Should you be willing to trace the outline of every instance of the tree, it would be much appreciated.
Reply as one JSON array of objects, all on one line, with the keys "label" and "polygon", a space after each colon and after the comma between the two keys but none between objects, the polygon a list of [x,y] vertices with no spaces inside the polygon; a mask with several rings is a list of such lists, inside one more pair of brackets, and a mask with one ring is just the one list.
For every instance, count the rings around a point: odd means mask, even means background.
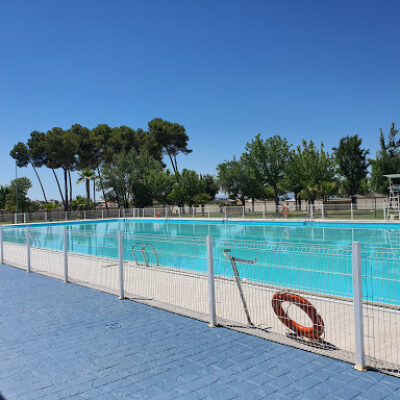
[{"label": "tree", "polygon": [[400,172],[400,144],[398,139],[397,141],[397,135],[399,131],[396,127],[394,123],[392,123],[386,142],[385,137],[382,129],[380,129],[380,149],[377,151],[375,160],[369,160],[371,164],[371,186],[375,192],[386,194],[388,193],[388,187],[389,183],[388,179],[384,177],[384,175],[398,173]]},{"label": "tree", "polygon": [[154,136],[156,142],[161,148],[163,153],[169,157],[174,173],[178,173],[177,157],[180,153],[184,154],[188,154],[192,152],[187,146],[189,138],[183,125],[163,120],[160,118],[156,118],[149,122],[148,125],[150,134]]},{"label": "tree", "polygon": [[85,183],[86,191],[86,197],[87,209],[89,209],[90,197],[90,182],[95,181],[96,177],[95,172],[89,169],[83,169],[79,174],[79,178],[77,181],[78,184],[83,182]]},{"label": "tree", "polygon": [[6,185],[0,185],[0,208],[1,210],[5,209],[6,205],[6,200],[7,196],[10,192],[10,187]]},{"label": "tree", "polygon": [[234,158],[230,161],[226,161],[217,166],[217,174],[219,185],[221,186],[222,190],[230,196],[239,199],[244,207],[246,198],[252,199],[253,209],[254,207],[254,202],[255,198],[264,198],[265,191],[262,183],[254,168],[248,161],[246,155],[243,155],[238,161]]},{"label": "tree", "polygon": [[[5,208],[9,211],[16,212],[17,210],[22,212],[26,212],[30,210],[32,203],[27,196],[27,194],[32,185],[31,181],[25,177],[20,177],[22,178],[17,178],[11,181],[8,194],[6,196]],[[18,201],[18,207],[16,206]]]},{"label": "tree", "polygon": [[169,170],[165,171],[157,170],[150,170],[144,175],[143,180],[144,185],[147,187],[151,195],[152,200],[160,204],[168,204],[168,197],[172,190],[173,186],[175,182],[175,177],[171,174]]},{"label": "tree", "polygon": [[356,202],[356,195],[359,191],[363,179],[366,179],[368,165],[367,156],[369,151],[361,148],[362,140],[357,134],[353,136],[347,136],[340,139],[339,146],[333,149],[336,162],[338,166],[338,172],[344,179],[343,185],[346,195],[350,196],[352,200],[352,204]]},{"label": "tree", "polygon": [[68,199],[66,200],[63,193],[58,177],[55,170],[61,167],[60,154],[63,150],[63,136],[64,132],[62,128],[54,127],[46,133],[44,138],[38,140],[43,140],[43,161],[44,165],[51,169],[55,178],[62,202],[66,211],[67,211]]},{"label": "tree", "polygon": [[13,148],[10,153],[11,157],[16,160],[17,166],[20,168],[26,167],[30,164],[32,167],[40,185],[43,195],[45,203],[47,202],[47,198],[42,182],[35,166],[34,160],[32,160],[30,152],[27,146],[23,142],[18,142]]},{"label": "tree", "polygon": [[254,172],[256,178],[265,186],[271,186],[274,192],[276,207],[276,211],[278,212],[280,189],[281,185],[283,182],[285,171],[290,155],[290,147],[286,139],[282,138],[278,135],[275,135],[265,140],[261,140],[260,133],[251,142],[246,143],[246,152],[244,156]]},{"label": "tree", "polygon": [[291,150],[288,162],[286,166],[285,171],[284,177],[282,185],[285,191],[289,192],[293,192],[295,201],[296,210],[301,210],[301,193],[304,188],[303,187],[302,183],[305,179],[300,176],[304,174],[303,163],[301,149],[298,145],[297,150]]}]

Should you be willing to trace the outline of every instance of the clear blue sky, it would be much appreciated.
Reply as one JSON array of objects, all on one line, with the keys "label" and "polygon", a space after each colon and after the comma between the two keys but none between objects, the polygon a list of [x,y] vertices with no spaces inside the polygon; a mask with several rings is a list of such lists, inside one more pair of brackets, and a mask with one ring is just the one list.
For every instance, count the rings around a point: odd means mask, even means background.
[{"label": "clear blue sky", "polygon": [[[184,124],[190,137],[191,155],[180,157],[179,166],[212,173],[217,164],[243,151],[245,143],[259,132],[265,137],[278,133],[296,145],[303,138],[324,141],[327,148],[334,146],[342,136],[356,133],[363,137],[365,146],[376,152],[380,126],[387,131],[391,121],[400,122],[400,1],[327,1],[205,0],[75,1],[13,1],[0,2],[0,184],[8,183],[15,174],[9,151],[18,140],[25,141],[32,130],[45,131],[54,126],[68,128],[73,122],[93,127],[101,123],[145,128],[149,120],[159,117]],[[57,191],[51,174],[42,167],[41,174],[51,198],[57,198]],[[32,179],[34,186],[30,193],[31,198],[42,198],[32,170],[24,169],[18,172]],[[84,186],[76,188],[83,194]]]}]

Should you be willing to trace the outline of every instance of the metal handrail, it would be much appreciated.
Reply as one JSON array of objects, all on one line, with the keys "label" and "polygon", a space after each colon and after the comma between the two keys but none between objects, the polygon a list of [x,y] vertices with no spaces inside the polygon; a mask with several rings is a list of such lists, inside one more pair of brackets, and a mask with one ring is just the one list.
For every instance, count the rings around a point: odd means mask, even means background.
[{"label": "metal handrail", "polygon": [[154,247],[151,243],[144,243],[142,247],[142,252],[144,260],[145,258],[146,266],[150,267],[148,252],[147,254],[146,247],[146,246],[150,246],[151,247],[156,258],[156,265],[159,266],[159,258],[157,253]]}]

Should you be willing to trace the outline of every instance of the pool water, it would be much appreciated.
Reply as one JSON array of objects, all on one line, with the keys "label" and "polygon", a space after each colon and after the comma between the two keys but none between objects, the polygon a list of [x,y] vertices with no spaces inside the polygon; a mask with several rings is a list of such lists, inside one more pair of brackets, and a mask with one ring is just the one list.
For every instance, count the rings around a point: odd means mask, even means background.
[{"label": "pool water", "polygon": [[[361,243],[363,250],[363,291],[365,299],[399,305],[396,294],[400,292],[399,250],[400,246],[400,224],[358,223],[270,222],[223,221],[141,220],[126,219],[94,222],[80,222],[31,225],[32,245],[55,250],[63,250],[63,227],[68,226],[68,247],[70,252],[114,258],[118,258],[117,231],[124,231],[124,259],[134,260],[131,246],[136,242],[136,256],[141,259],[140,244],[150,243],[154,246],[159,257],[160,265],[193,271],[206,272],[207,268],[205,239],[206,235],[212,235],[215,245],[214,253],[216,274],[232,277],[231,262],[221,253],[224,248],[231,248],[233,256],[245,259],[257,259],[254,265],[238,263],[239,273],[243,279],[270,284],[274,286],[334,295],[348,298],[352,296],[351,244],[356,241]],[[25,226],[4,228],[4,241],[23,244],[25,239]],[[151,264],[155,264],[155,258],[150,249],[148,249]]]}]

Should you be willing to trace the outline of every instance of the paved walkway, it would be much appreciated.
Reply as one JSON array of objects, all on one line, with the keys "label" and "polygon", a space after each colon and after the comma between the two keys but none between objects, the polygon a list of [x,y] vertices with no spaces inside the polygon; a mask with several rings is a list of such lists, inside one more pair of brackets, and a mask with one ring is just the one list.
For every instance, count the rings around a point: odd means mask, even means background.
[{"label": "paved walkway", "polygon": [[7,400],[52,400],[69,399],[73,400],[172,399],[238,399],[298,399],[302,400],[325,399],[400,399],[400,379],[371,371],[362,373],[353,370],[352,365],[222,328],[211,329],[204,323],[129,301],[120,301],[114,296],[71,284],[66,284],[54,279],[5,266],[0,266],[0,391]]}]

